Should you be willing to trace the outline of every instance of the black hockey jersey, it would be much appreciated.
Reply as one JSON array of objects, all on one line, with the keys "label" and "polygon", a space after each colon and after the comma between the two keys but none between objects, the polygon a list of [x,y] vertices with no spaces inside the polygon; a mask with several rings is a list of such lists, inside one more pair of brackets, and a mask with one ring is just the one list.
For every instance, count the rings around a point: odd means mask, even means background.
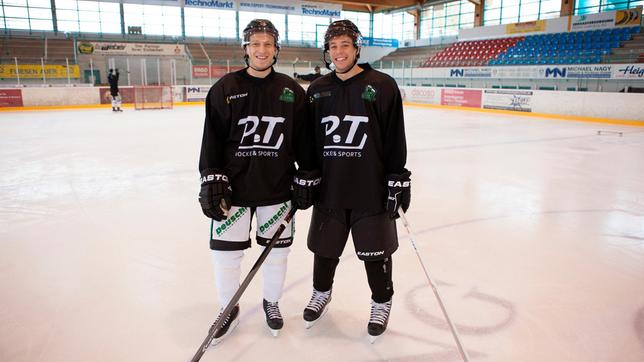
[{"label": "black hockey jersey", "polygon": [[401,94],[394,79],[384,73],[374,70],[367,64],[361,64],[362,72],[345,81],[338,78],[333,71],[312,83],[307,90],[315,135],[317,167],[322,171],[320,203],[329,208],[375,210],[384,209],[386,198],[386,174],[403,172],[406,161],[406,145]]},{"label": "black hockey jersey", "polygon": [[228,176],[232,189],[232,203],[236,206],[264,206],[283,202],[290,199],[290,188],[295,169],[294,162],[298,161],[300,168],[307,169],[304,155],[307,135],[305,131],[306,111],[306,100],[304,90],[290,77],[272,70],[270,74],[264,78],[253,77],[244,69],[227,74],[211,87],[206,99],[206,113],[199,166],[202,175],[213,169],[223,172]]}]

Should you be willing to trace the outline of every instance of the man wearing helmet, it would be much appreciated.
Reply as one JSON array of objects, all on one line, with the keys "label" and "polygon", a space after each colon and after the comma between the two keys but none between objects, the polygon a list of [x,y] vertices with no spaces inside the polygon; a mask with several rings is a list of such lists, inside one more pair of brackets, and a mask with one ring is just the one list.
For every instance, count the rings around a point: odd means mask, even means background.
[{"label": "man wearing helmet", "polygon": [[371,316],[367,328],[372,342],[386,330],[393,296],[392,270],[392,255],[398,247],[395,221],[400,206],[406,211],[410,202],[410,172],[405,169],[406,147],[401,95],[395,81],[387,75],[372,69],[367,63],[358,64],[362,38],[359,30],[350,20],[332,22],[326,31],[323,55],[327,67],[334,70],[312,83],[307,91],[310,119],[313,123],[316,152],[316,168],[321,170],[322,176],[318,198],[314,206],[308,238],[308,247],[314,254],[313,295],[303,314],[306,327],[310,328],[326,311],[331,298],[334,274],[350,231],[358,258],[364,262],[371,293]]},{"label": "man wearing helmet", "polygon": [[[243,250],[252,246],[249,234],[253,214],[256,218],[257,230],[256,240],[262,247],[266,246],[291,207],[306,208],[313,202],[307,188],[298,187],[292,202],[291,184],[297,174],[315,180],[315,174],[302,171],[314,156],[304,154],[308,148],[304,129],[306,112],[304,91],[291,77],[273,71],[279,52],[279,33],[271,22],[262,18],[251,21],[244,30],[242,45],[247,68],[225,75],[211,87],[206,100],[206,113],[199,165],[201,184],[199,199],[203,212],[211,221],[210,247],[212,251],[216,288],[222,309],[228,304],[239,287]],[[284,324],[278,305],[284,283],[289,249],[293,239],[293,224],[289,223],[263,265],[264,290],[263,306],[270,331],[276,336]],[[236,305],[229,316],[218,316],[227,320],[212,342],[217,344],[232,331],[239,321],[239,305]],[[301,170],[296,172],[295,161]]]}]

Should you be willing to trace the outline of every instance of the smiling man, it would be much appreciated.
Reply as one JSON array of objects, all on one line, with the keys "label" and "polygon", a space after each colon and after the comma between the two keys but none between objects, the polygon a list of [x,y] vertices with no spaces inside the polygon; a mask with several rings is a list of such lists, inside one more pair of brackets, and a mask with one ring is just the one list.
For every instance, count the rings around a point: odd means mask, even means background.
[{"label": "smiling man", "polygon": [[329,25],[325,35],[323,57],[328,68],[335,70],[313,82],[308,89],[310,120],[314,129],[317,168],[322,172],[319,198],[314,206],[308,238],[308,247],[314,254],[313,294],[303,314],[306,328],[310,328],[326,311],[330,301],[334,274],[350,231],[357,255],[364,263],[371,292],[371,315],[367,329],[372,342],[386,330],[392,303],[393,289],[391,256],[398,247],[395,219],[398,215],[398,208],[408,209],[410,201],[410,172],[405,169],[406,157],[406,146],[401,95],[395,81],[387,75],[372,69],[368,64],[358,64],[362,38],[359,30],[350,20],[338,20]]},{"label": "smiling man", "polygon": [[[291,185],[296,174],[298,179],[316,176],[303,171],[312,158],[304,151],[311,149],[304,130],[306,109],[304,90],[290,77],[272,70],[279,53],[279,33],[271,22],[262,18],[251,21],[244,30],[242,45],[247,68],[226,75],[213,85],[206,99],[206,113],[199,165],[201,184],[199,199],[203,213],[212,220],[210,242],[215,273],[215,282],[221,307],[225,307],[232,299],[239,286],[243,251],[251,246],[249,232],[253,215],[257,223],[256,243],[266,246],[291,207],[308,208],[312,198],[306,194],[311,188],[297,186],[298,193],[292,206]],[[276,336],[284,324],[278,304],[284,284],[288,255],[293,239],[292,221],[269,254],[263,266],[264,288],[263,307],[269,329]],[[215,345],[230,334],[239,321],[239,307],[237,304],[212,341]],[[296,173],[295,161],[301,167]]]}]

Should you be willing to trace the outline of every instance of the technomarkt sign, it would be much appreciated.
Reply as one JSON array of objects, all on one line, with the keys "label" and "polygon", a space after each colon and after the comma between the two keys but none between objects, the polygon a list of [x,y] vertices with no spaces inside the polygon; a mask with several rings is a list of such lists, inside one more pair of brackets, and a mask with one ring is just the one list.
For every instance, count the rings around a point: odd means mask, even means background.
[{"label": "technomarkt sign", "polygon": [[340,4],[334,4],[309,1],[291,1],[269,0],[233,0],[229,1],[215,0],[185,0],[186,7],[199,7],[215,9],[245,11],[253,12],[274,13],[293,15],[311,16],[340,18],[342,7]]},{"label": "technomarkt sign", "polygon": [[236,5],[234,1],[209,0],[185,0],[185,7],[196,7],[212,9],[225,10],[236,10]]}]

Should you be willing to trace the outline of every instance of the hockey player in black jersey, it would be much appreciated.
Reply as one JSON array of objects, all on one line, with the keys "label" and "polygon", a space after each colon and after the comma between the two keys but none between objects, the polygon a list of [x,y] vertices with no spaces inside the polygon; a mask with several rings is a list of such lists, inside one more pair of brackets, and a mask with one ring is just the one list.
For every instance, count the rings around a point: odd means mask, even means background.
[{"label": "hockey player in black jersey", "polygon": [[[212,250],[216,286],[220,304],[223,309],[231,300],[240,284],[242,252],[251,246],[249,232],[253,215],[257,223],[256,243],[266,246],[291,207],[306,208],[312,204],[311,187],[296,185],[296,193],[291,193],[292,183],[301,179],[316,179],[315,173],[295,170],[295,160],[303,171],[306,160],[304,150],[309,149],[304,128],[306,121],[306,100],[304,90],[289,76],[275,72],[273,68],[279,53],[279,33],[269,20],[257,19],[250,22],[243,32],[243,46],[247,68],[227,74],[211,87],[206,99],[206,113],[199,165],[201,180],[200,203],[204,214],[212,219],[210,246]],[[293,226],[290,222],[263,264],[264,294],[263,306],[268,326],[275,337],[284,324],[278,304],[282,291],[287,265],[287,258],[293,238]],[[236,306],[212,342],[217,344],[232,331],[239,321],[239,306]]]},{"label": "hockey player in black jersey", "polygon": [[118,70],[109,69],[108,80],[110,87],[110,93],[112,100],[112,108],[113,112],[122,112],[121,107],[121,97],[118,86],[119,78],[120,74]]},{"label": "hockey player in black jersey", "polygon": [[328,68],[335,70],[313,82],[307,90],[310,117],[314,128],[317,168],[321,170],[320,196],[314,207],[308,237],[308,247],[314,254],[313,295],[303,314],[306,328],[311,327],[326,311],[330,301],[335,271],[350,231],[358,258],[364,262],[369,286],[371,290],[371,314],[367,329],[372,342],[386,330],[394,291],[392,280],[392,255],[398,247],[395,220],[398,216],[398,208],[408,209],[410,201],[410,172],[405,169],[406,157],[406,146],[401,95],[395,81],[389,76],[373,69],[367,64],[358,64],[361,42],[360,30],[350,21],[342,20],[331,23],[325,34],[323,55]]},{"label": "hockey player in black jersey", "polygon": [[297,79],[305,81],[312,82],[321,77],[322,76],[320,67],[319,66],[315,66],[314,71],[314,73],[307,74],[303,75],[302,74],[294,73],[294,78]]}]

